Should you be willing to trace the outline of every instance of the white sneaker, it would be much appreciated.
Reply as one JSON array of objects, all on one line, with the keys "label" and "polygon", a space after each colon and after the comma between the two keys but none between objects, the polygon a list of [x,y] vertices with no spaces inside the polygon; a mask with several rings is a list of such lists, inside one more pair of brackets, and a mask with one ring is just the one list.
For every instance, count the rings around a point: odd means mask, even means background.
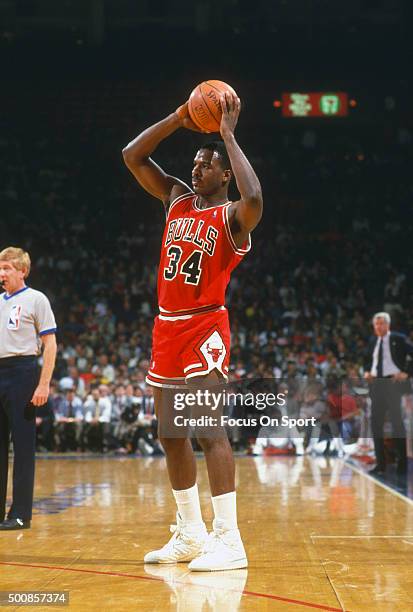
[{"label": "white sneaker", "polygon": [[177,525],[170,525],[170,531],[174,534],[169,541],[163,548],[147,553],[144,558],[144,563],[172,563],[187,562],[192,560],[199,555],[202,551],[208,536],[205,524],[202,522],[188,525],[183,522],[178,512],[176,516],[177,521]]},{"label": "white sneaker", "polygon": [[210,533],[201,555],[196,558],[189,564],[188,568],[192,571],[216,571],[247,568],[248,564],[245,550],[241,538],[240,533],[238,529],[225,529],[225,522],[216,518],[213,522],[213,531]]}]

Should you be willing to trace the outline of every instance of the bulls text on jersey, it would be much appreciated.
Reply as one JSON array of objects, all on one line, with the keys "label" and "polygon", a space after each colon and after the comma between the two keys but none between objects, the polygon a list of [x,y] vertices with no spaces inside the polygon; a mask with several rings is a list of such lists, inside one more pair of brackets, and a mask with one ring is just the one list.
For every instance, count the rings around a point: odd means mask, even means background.
[{"label": "bulls text on jersey", "polygon": [[213,256],[219,232],[216,228],[210,225],[208,227],[205,234],[205,238],[200,238],[200,235],[205,222],[200,218],[196,223],[194,217],[184,217],[175,219],[169,222],[164,246],[166,247],[173,243],[182,242],[189,242],[194,244],[210,256]]}]

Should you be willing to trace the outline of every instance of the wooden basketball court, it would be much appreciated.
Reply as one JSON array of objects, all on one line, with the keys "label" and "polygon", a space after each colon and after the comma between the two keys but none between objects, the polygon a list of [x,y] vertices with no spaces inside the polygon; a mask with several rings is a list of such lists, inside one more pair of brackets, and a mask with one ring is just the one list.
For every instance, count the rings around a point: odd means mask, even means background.
[{"label": "wooden basketball court", "polygon": [[[175,566],[145,566],[142,561],[144,553],[165,543],[170,523],[174,521],[174,506],[163,458],[59,458],[37,460],[35,515],[31,530],[0,534],[0,591],[70,591],[69,610],[159,610],[176,612],[294,610],[408,611],[413,609],[413,506],[410,500],[382,486],[368,476],[338,459],[299,457],[237,457],[237,476],[239,520],[250,563],[248,570],[212,573],[190,573],[185,563]],[[212,518],[204,459],[198,459],[199,484],[204,515],[209,528]]]}]

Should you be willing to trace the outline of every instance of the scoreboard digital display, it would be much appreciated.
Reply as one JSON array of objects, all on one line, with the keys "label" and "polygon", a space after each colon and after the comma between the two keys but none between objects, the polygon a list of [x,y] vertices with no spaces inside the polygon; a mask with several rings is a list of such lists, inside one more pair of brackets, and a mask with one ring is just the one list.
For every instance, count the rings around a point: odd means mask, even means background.
[{"label": "scoreboard digital display", "polygon": [[282,93],[282,115],[285,117],[343,117],[348,115],[348,94],[343,92],[292,92],[292,93]]}]

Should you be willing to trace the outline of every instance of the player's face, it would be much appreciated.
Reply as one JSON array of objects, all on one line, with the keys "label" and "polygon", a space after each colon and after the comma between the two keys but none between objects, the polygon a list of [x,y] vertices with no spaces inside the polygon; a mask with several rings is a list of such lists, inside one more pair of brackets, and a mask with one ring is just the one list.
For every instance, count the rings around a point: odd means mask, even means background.
[{"label": "player's face", "polygon": [[192,184],[194,192],[197,194],[206,196],[214,194],[220,190],[226,182],[225,173],[220,163],[219,158],[216,152],[206,149],[200,149],[195,156],[192,174]]},{"label": "player's face", "polygon": [[0,280],[4,289],[8,293],[12,293],[20,288],[24,283],[24,271],[18,270],[14,267],[13,263],[8,261],[0,261]]},{"label": "player's face", "polygon": [[377,336],[384,336],[389,330],[389,325],[385,319],[381,317],[377,317],[373,322],[374,331]]}]

